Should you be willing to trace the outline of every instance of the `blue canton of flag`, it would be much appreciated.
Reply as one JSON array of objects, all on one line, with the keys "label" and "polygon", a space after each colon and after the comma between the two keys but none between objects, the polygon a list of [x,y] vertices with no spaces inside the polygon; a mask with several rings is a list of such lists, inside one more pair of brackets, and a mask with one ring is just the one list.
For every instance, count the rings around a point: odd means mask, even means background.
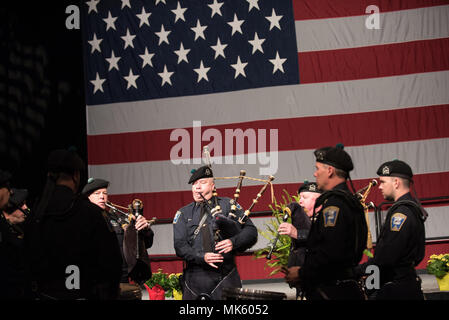
[{"label": "blue canton of flag", "polygon": [[85,82],[86,101],[88,105],[202,94],[299,83],[298,54],[296,43],[295,28],[291,1],[267,0],[207,0],[185,0],[181,1],[167,0],[91,0],[86,2],[82,12],[82,21],[86,83]]}]

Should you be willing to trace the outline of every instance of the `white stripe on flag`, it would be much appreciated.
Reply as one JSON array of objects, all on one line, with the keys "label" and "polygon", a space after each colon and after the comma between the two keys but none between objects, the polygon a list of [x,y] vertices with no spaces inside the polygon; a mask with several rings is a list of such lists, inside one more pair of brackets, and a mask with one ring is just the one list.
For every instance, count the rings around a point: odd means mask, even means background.
[{"label": "white stripe on flag", "polygon": [[[407,159],[407,163],[412,167],[415,174],[445,172],[449,171],[449,138],[392,143],[351,147],[344,148],[352,157],[355,169],[351,174],[352,179],[368,179],[376,176],[376,171],[381,164],[394,158]],[[89,176],[102,178],[112,182],[108,190],[110,194],[146,193],[191,190],[187,182],[191,168],[198,165],[179,164],[175,165],[169,161],[154,161],[133,163],[98,165],[89,165]],[[305,179],[312,180],[315,161],[312,150],[300,150],[296,151],[283,151],[278,153],[278,161],[274,184],[296,183]],[[238,170],[243,169],[247,171],[247,176],[254,177],[259,177],[259,170],[260,164],[223,164],[214,166],[214,175],[218,177],[238,175]],[[219,188],[234,187],[236,182],[232,180],[220,180],[216,182]],[[262,184],[259,182],[245,182],[246,185]]]},{"label": "white stripe on flag", "polygon": [[91,106],[87,106],[88,128],[88,135],[111,134],[175,128],[191,128],[194,120],[200,120],[204,126],[208,126],[249,121],[343,114],[397,109],[413,107],[449,104],[449,71],[441,71],[390,77],[337,82],[272,87],[203,95],[140,101]]},{"label": "white stripe on flag", "polygon": [[382,13],[379,15],[380,19],[380,29],[370,29],[366,28],[365,23],[368,15],[355,16],[338,18],[296,21],[295,24],[298,52],[302,52],[343,49],[376,45],[398,43],[412,41],[436,39],[449,37],[449,6],[435,6],[431,7],[406,10]]}]

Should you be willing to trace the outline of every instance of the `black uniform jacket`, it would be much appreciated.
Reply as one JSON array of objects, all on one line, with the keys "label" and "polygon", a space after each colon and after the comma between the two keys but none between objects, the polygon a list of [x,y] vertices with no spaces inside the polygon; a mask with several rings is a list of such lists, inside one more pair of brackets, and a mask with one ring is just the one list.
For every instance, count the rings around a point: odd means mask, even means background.
[{"label": "black uniform jacket", "polygon": [[[418,210],[414,209],[409,205],[393,206],[388,212],[378,240],[375,249],[374,257],[362,266],[364,270],[367,266],[371,264],[377,265],[380,269],[381,283],[408,278],[413,279],[417,277],[413,268],[422,261],[425,251],[425,233],[424,224],[420,217]],[[396,201],[408,200],[416,203],[410,193],[406,193]]]},{"label": "black uniform jacket", "polygon": [[[101,208],[91,203],[87,197],[75,195],[70,188],[60,185],[56,185],[45,212],[38,227],[29,226],[30,233],[25,235],[27,255],[31,260],[29,264],[31,277],[38,285],[39,292],[61,299],[82,298],[114,298],[113,294],[118,286],[121,274],[122,259],[115,234],[103,217]],[[69,276],[74,276],[79,273],[79,289],[74,279],[66,281]]]},{"label": "black uniform jacket", "polygon": [[[336,280],[352,278],[352,269],[357,265],[361,258],[364,246],[360,251],[360,245],[366,244],[367,228],[363,212],[363,208],[356,209],[347,202],[342,196],[335,195],[331,194],[323,204],[321,210],[314,215],[312,225],[307,244],[307,251],[304,265],[299,272],[301,282],[307,286],[312,286],[320,284],[331,283]],[[348,195],[352,195],[347,187],[346,183],[341,183],[332,190],[344,190]],[[322,198],[325,193],[316,200],[318,204]]]},{"label": "black uniform jacket", "polygon": [[292,224],[297,230],[297,239],[292,239],[288,264],[288,267],[297,266],[303,266],[305,256],[307,240],[311,225],[311,219],[307,215],[303,208],[296,202],[293,202],[288,205],[292,213],[291,216],[292,220]]},{"label": "black uniform jacket", "polygon": [[25,296],[25,264],[23,248],[23,239],[24,235],[21,226],[10,224],[0,211],[0,289],[0,299],[23,299]]}]

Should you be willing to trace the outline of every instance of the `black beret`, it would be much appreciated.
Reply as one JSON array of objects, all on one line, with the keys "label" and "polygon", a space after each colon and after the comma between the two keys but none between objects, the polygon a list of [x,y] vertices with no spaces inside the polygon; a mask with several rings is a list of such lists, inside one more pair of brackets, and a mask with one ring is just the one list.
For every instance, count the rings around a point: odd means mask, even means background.
[{"label": "black beret", "polygon": [[314,182],[303,181],[305,182],[300,186],[298,190],[298,194],[302,192],[311,192],[320,193],[324,192],[322,190],[318,188],[317,184]]},{"label": "black beret", "polygon": [[82,194],[84,194],[88,196],[92,193],[99,189],[106,188],[108,188],[110,182],[102,179],[97,179],[89,178],[88,182],[87,183],[84,187],[82,191]]},{"label": "black beret", "polygon": [[84,168],[84,163],[82,159],[78,155],[75,151],[62,149],[58,149],[51,152],[48,158],[47,167],[49,172],[59,173],[63,173],[72,174],[77,171],[82,171]]},{"label": "black beret", "polygon": [[404,178],[410,180],[412,180],[413,174],[411,167],[406,163],[403,161],[395,159],[395,160],[383,163],[379,168],[376,173],[380,176],[387,176]]},{"label": "black beret", "polygon": [[8,188],[10,187],[9,183],[11,178],[11,174],[10,173],[6,171],[0,170],[0,188]]},{"label": "black beret", "polygon": [[354,169],[353,163],[351,158],[347,152],[343,150],[344,146],[341,144],[337,144],[336,147],[325,147],[315,150],[314,153],[317,162],[319,162],[330,165],[336,168],[344,171],[348,173]]},{"label": "black beret", "polygon": [[191,172],[192,174],[188,182],[190,184],[191,184],[200,179],[205,178],[211,178],[213,177],[213,173],[210,167],[206,166],[204,166],[195,170],[194,168]]},{"label": "black beret", "polygon": [[17,208],[17,207],[21,207],[25,202],[28,196],[28,190],[26,189],[20,189],[12,188],[11,191],[12,191],[9,200],[9,202],[11,206]]}]

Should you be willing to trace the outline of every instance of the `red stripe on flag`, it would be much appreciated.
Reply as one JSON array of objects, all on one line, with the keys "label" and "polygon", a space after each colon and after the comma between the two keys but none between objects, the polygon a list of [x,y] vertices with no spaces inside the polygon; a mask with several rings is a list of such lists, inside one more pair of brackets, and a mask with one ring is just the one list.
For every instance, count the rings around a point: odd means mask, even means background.
[{"label": "red stripe on flag", "polygon": [[[439,105],[441,106],[420,107],[386,111],[297,118],[289,119],[266,120],[215,126],[206,126],[201,128],[202,132],[210,128],[218,129],[225,141],[225,129],[235,130],[239,128],[244,131],[248,129],[265,129],[267,133],[267,144],[269,147],[269,129],[278,128],[278,151],[313,149],[317,146],[330,145],[340,142],[347,146],[356,146],[449,137],[449,127],[446,122],[449,117],[449,105]],[[170,150],[179,141],[170,141],[171,129],[155,131],[88,136],[88,143],[89,165],[151,161],[163,161],[170,160]],[[193,129],[188,127],[189,136],[193,137]],[[248,152],[247,140],[243,151]],[[316,133],[319,128],[326,128],[320,131],[320,135]],[[232,154],[237,154],[234,142],[234,149]],[[420,128],[420,130],[410,130],[410,128]],[[223,156],[225,150],[223,140]],[[202,145],[209,144],[205,141]],[[192,140],[189,144],[192,148]]]},{"label": "red stripe on flag", "polygon": [[[174,217],[176,211],[193,201],[191,191],[178,191],[176,192],[143,193],[116,195],[110,195],[109,200],[120,205],[126,205],[131,203],[133,199],[141,199],[144,203],[145,207],[144,214],[146,218],[170,219]],[[420,198],[443,196],[447,196],[449,188],[449,172],[436,173],[415,175],[414,178],[417,193]],[[261,186],[244,186],[242,190],[239,202],[243,208],[248,208],[252,201],[260,190]],[[301,183],[290,184],[274,185],[275,197],[282,203],[282,196],[285,195],[284,188],[291,195],[295,195]],[[253,212],[270,210],[268,206],[271,202],[270,190],[268,188],[261,199],[255,206]],[[376,186],[371,192],[367,201],[372,201],[377,205],[384,201],[379,190]],[[219,181],[217,186],[219,196],[226,197],[233,197],[235,188],[219,188]],[[371,179],[362,179],[353,181],[355,189],[358,190],[367,185]],[[372,168],[374,173],[379,168]]]},{"label": "red stripe on flag", "polygon": [[441,71],[449,69],[449,38],[420,41],[346,49],[308,52],[298,53],[298,58],[300,74],[300,83],[311,83],[360,79],[391,76],[425,72]]},{"label": "red stripe on flag", "polygon": [[366,8],[371,5],[376,5],[379,9],[381,13],[402,10],[413,9],[443,5],[449,4],[449,0],[409,0],[405,1],[401,0],[346,0],[342,1],[328,0],[316,0],[312,1],[306,0],[294,0],[293,3],[294,16],[295,20],[321,19],[366,15]]}]

